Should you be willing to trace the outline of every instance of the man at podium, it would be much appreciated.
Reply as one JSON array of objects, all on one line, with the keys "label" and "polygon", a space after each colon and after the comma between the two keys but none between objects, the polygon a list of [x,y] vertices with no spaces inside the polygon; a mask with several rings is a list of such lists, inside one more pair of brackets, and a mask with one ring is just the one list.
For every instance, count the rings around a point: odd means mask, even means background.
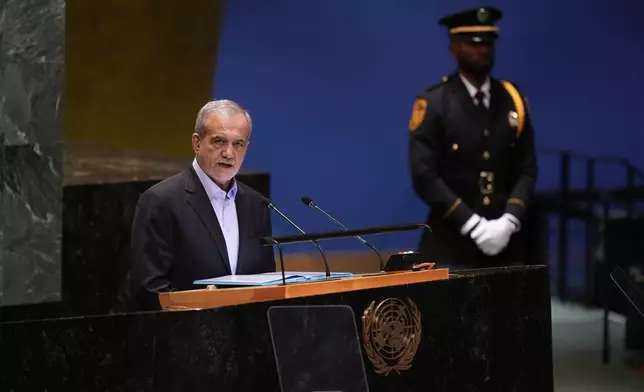
[{"label": "man at podium", "polygon": [[208,102],[198,113],[192,143],[195,157],[190,166],[183,171],[154,185],[142,194],[137,205],[131,233],[131,268],[128,285],[129,295],[135,308],[159,309],[158,293],[198,288],[192,284],[195,280],[235,274],[252,274],[275,271],[273,248],[262,246],[261,238],[272,235],[270,214],[264,198],[259,193],[235,179],[245,157],[252,129],[251,115],[236,103],[228,100]]}]

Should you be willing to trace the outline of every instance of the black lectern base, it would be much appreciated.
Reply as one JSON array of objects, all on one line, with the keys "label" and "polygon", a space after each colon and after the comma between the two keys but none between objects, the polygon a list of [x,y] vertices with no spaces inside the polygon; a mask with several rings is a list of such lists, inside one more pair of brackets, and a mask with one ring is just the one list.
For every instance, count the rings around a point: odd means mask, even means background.
[{"label": "black lectern base", "polygon": [[[553,391],[550,303],[547,268],[543,267],[517,267],[510,269],[469,271],[463,276],[447,280],[362,290],[333,294],[204,310],[111,315],[0,324],[0,351],[4,359],[0,379],[0,391],[64,390],[69,391],[279,391],[280,387],[267,310],[274,306],[311,305],[345,305],[352,309],[360,341],[365,371],[370,391],[540,391]],[[391,319],[384,325],[374,317],[376,307],[388,303],[415,304],[380,312],[380,317]],[[292,348],[297,349],[300,340],[310,342],[310,337],[292,334]],[[407,347],[404,360],[396,359],[393,353],[401,347]],[[316,371],[331,370],[331,364],[327,361]],[[394,326],[388,330],[376,325]],[[414,341],[403,341],[405,336]]]}]

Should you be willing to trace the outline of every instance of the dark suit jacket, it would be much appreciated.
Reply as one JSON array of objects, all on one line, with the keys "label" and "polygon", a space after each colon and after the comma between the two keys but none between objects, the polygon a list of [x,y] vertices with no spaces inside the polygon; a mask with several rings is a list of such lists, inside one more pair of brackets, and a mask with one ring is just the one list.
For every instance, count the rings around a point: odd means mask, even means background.
[{"label": "dark suit jacket", "polygon": [[[153,186],[142,194],[137,205],[131,235],[132,267],[130,272],[128,286],[130,305],[138,309],[159,309],[158,292],[186,290],[203,287],[193,285],[194,280],[223,276],[231,274],[230,266],[224,237],[217,218],[205,190],[193,168],[190,168]],[[272,246],[262,246],[261,237],[272,235],[270,214],[264,196],[237,180],[238,189],[235,201],[239,225],[239,250],[236,274],[251,274],[276,271]]]}]

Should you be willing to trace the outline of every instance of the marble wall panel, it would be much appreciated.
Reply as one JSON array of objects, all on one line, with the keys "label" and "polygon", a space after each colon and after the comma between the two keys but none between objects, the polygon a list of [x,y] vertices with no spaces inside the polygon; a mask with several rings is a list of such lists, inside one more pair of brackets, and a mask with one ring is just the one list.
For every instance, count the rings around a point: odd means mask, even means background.
[{"label": "marble wall panel", "polygon": [[64,0],[0,0],[0,306],[31,304],[59,300],[61,293],[61,265],[62,161],[63,154],[62,133],[64,58]]}]

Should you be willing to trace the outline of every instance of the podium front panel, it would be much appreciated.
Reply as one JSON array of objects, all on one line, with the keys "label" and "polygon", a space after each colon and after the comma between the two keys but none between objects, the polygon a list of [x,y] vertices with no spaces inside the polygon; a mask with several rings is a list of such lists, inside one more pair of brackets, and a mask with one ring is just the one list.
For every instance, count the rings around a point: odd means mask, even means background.
[{"label": "podium front panel", "polygon": [[368,386],[354,313],[350,306],[336,305],[308,306],[272,306],[267,312],[276,365],[282,392],[332,392],[368,392]]}]

